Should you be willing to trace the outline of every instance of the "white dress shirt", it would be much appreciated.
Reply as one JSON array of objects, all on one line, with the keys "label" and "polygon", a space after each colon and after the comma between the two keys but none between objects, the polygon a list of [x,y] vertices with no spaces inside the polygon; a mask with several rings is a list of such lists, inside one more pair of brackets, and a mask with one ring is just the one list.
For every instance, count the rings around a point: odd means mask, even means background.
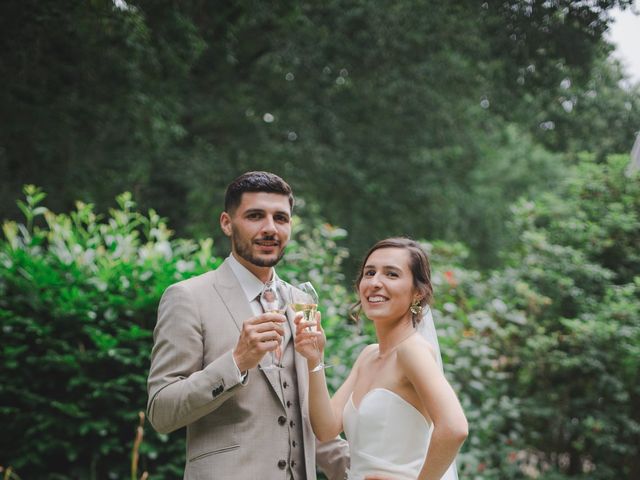
[{"label": "white dress shirt", "polygon": [[[232,252],[228,257],[229,261],[229,264],[233,272],[241,286],[250,305],[255,316],[264,312],[258,298],[264,287],[264,283],[260,280],[234,257]],[[274,269],[272,267],[272,277],[275,281],[277,277]]]},{"label": "white dress shirt", "polygon": [[[263,308],[259,301],[259,296],[264,287],[264,283],[260,280],[234,257],[232,252],[228,258],[230,266],[233,272],[241,286],[254,315],[259,315],[263,313]],[[287,321],[283,326],[285,332],[283,345],[286,345],[291,335]],[[272,273],[271,277],[272,281],[279,280],[275,269],[271,268]],[[243,380],[247,372],[241,374],[238,368],[238,372]]]}]

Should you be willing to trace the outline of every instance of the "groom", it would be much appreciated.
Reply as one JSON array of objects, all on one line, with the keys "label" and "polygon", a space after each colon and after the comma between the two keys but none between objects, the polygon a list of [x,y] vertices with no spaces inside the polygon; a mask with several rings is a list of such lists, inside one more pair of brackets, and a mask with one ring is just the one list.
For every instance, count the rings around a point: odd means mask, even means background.
[{"label": "groom", "polygon": [[[316,443],[308,418],[308,372],[306,361],[294,352],[292,333],[294,328],[291,316],[263,312],[258,297],[265,282],[277,278],[274,267],[282,257],[290,237],[293,197],[290,186],[277,175],[266,172],[248,172],[235,179],[227,188],[220,227],[231,240],[231,253],[218,269],[173,285],[166,290],[160,302],[148,381],[148,417],[154,428],[163,434],[186,426],[187,454],[184,479],[316,479],[316,460],[329,479],[343,480],[348,462],[347,443],[338,439],[325,443]],[[262,370],[270,361],[268,352],[275,350],[282,335],[284,339],[281,370]]]}]

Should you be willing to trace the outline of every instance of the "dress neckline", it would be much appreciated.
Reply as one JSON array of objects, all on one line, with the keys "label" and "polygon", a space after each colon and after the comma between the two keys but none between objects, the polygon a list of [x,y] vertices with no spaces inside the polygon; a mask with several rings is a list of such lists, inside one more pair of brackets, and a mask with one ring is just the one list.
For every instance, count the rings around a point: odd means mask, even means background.
[{"label": "dress neckline", "polygon": [[413,405],[401,396],[395,392],[389,389],[382,387],[376,387],[366,392],[362,397],[357,407],[353,399],[353,393],[352,391],[349,400],[355,411],[358,412],[362,404],[370,394],[377,391],[381,391],[389,393],[393,397],[398,399],[409,407],[423,419],[429,428],[429,423],[421,412]]}]

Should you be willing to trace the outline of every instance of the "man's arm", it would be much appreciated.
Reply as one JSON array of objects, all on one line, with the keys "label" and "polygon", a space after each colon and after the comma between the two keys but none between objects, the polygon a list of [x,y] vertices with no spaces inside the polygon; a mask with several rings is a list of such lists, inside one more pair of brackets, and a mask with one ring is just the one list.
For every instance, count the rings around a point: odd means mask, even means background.
[{"label": "man's arm", "polygon": [[316,439],[316,463],[329,480],[344,480],[346,477],[346,472],[350,464],[350,460],[348,444],[345,440],[340,437],[336,437],[335,439],[324,442],[320,442]]},{"label": "man's arm", "polygon": [[161,433],[168,433],[190,423],[215,410],[227,400],[243,383],[233,359],[231,350],[203,368],[203,338],[202,325],[195,300],[184,284],[174,284],[166,290],[159,305],[157,326],[154,331],[154,344],[148,381],[148,418],[155,429]]}]

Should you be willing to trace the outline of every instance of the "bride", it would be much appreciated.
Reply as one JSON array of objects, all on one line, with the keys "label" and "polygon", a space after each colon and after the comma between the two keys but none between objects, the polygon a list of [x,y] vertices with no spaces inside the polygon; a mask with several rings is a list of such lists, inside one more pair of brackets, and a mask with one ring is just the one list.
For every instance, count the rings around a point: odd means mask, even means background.
[{"label": "bride", "polygon": [[366,255],[356,283],[359,299],[358,305],[374,324],[378,343],[369,345],[361,352],[348,378],[330,399],[323,371],[311,372],[322,361],[325,338],[317,315],[318,332],[310,332],[297,316],[296,350],[306,358],[309,371],[309,409],[312,428],[320,441],[330,440],[344,430],[350,446],[351,460],[349,480],[416,480],[457,479],[454,459],[468,432],[467,422],[457,397],[442,373],[437,339],[428,305],[432,298],[429,263],[426,255],[417,242],[404,238],[390,238],[376,243]]}]

